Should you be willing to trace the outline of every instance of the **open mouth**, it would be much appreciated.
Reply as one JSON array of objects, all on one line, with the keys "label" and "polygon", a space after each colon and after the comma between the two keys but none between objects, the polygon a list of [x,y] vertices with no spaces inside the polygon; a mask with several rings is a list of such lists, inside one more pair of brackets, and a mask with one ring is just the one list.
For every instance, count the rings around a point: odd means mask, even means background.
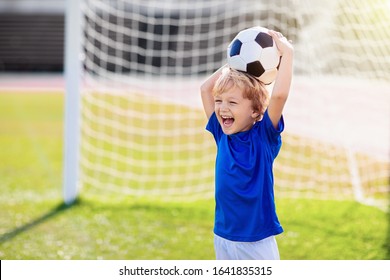
[{"label": "open mouth", "polygon": [[234,120],[234,118],[223,116],[222,117],[222,122],[224,126],[229,127],[233,124]]}]

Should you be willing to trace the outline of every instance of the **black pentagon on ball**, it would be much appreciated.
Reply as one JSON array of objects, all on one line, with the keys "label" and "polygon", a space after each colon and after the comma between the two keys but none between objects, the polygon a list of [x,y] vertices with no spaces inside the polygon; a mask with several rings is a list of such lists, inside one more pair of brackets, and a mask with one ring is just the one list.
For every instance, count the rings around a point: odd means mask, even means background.
[{"label": "black pentagon on ball", "polygon": [[242,42],[240,40],[236,39],[236,41],[235,39],[231,46],[230,53],[230,57],[235,56],[240,54],[241,46],[242,46]]},{"label": "black pentagon on ball", "polygon": [[273,41],[272,37],[268,34],[263,32],[260,32],[256,37],[255,41],[263,48],[270,47],[274,46],[273,45]]},{"label": "black pentagon on ball", "polygon": [[247,66],[247,70],[246,72],[256,77],[260,77],[265,71],[265,70],[259,61],[253,61],[255,62],[248,63]]}]

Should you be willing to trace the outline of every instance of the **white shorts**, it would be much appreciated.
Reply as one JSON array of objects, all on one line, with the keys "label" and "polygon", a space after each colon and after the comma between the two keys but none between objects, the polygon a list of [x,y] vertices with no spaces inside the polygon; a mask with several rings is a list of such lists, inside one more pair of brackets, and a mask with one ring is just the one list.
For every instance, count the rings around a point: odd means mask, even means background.
[{"label": "white shorts", "polygon": [[275,236],[271,236],[262,240],[254,242],[240,242],[232,241],[228,240],[214,234],[214,244],[216,256],[216,260],[280,260],[278,248]]}]

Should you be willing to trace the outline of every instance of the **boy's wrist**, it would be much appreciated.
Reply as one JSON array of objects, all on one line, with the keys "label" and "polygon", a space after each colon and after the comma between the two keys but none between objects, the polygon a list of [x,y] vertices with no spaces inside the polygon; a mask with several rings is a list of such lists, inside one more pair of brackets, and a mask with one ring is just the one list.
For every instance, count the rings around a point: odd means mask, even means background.
[{"label": "boy's wrist", "polygon": [[292,48],[286,48],[281,55],[281,57],[291,57],[291,59],[294,55],[294,49]]}]

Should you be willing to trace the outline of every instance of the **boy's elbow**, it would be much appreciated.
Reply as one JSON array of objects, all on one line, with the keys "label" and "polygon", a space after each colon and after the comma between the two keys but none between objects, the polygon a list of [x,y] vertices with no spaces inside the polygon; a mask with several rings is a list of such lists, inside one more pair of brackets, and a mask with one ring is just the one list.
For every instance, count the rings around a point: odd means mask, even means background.
[{"label": "boy's elbow", "polygon": [[205,91],[205,86],[203,83],[200,87],[200,92],[202,95]]},{"label": "boy's elbow", "polygon": [[273,92],[272,95],[272,100],[279,102],[285,102],[287,100],[289,93],[288,91],[282,91],[280,92]]},{"label": "boy's elbow", "polygon": [[208,87],[207,83],[203,83],[200,87],[201,94],[209,94],[207,93],[211,92],[211,90],[209,86]]}]

